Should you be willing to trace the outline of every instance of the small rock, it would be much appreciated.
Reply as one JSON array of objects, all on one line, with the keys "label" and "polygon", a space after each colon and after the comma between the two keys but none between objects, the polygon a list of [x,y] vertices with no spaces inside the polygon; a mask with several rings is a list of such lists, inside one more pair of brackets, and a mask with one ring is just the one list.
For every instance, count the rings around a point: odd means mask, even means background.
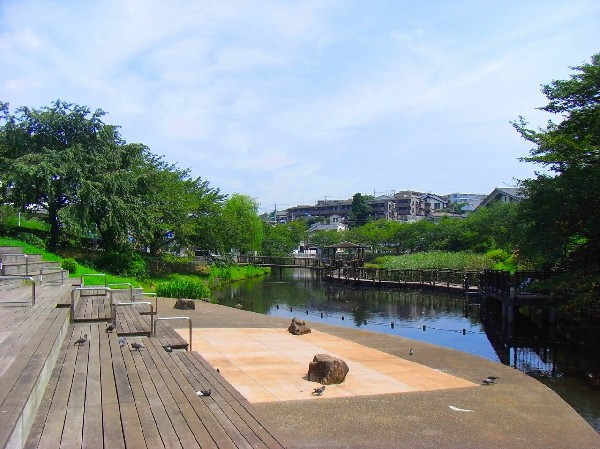
[{"label": "small rock", "polygon": [[294,317],[288,329],[289,332],[294,335],[301,335],[306,334],[311,332],[311,329],[307,326],[303,320],[298,320]]}]

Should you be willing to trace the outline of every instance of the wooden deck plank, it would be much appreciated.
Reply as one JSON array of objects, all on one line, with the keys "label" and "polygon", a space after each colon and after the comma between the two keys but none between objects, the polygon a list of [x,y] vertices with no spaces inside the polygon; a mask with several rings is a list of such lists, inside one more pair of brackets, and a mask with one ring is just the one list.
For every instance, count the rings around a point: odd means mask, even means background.
[{"label": "wooden deck plank", "polygon": [[[71,350],[77,353],[71,389],[67,406],[67,412],[60,447],[61,449],[78,448],[82,448],[82,441],[84,420],[85,400],[86,386],[88,370],[88,366],[87,362],[90,350],[90,325],[80,327],[79,337],[86,333],[88,334],[88,341],[80,345],[73,345]],[[74,339],[79,338],[75,332]]]},{"label": "wooden deck plank", "polygon": [[152,381],[159,395],[161,401],[182,446],[185,448],[201,447],[192,433],[176,401],[173,397],[163,377],[164,371],[168,371],[166,367],[158,365],[152,360],[151,362],[147,361],[152,358],[148,351],[144,349],[141,353],[149,373],[149,380]]},{"label": "wooden deck plank", "polygon": [[140,419],[136,408],[134,395],[133,394],[123,356],[123,352],[127,350],[127,346],[120,348],[118,341],[111,340],[112,362],[119,408],[121,416],[122,429],[126,447],[138,447],[143,448],[147,447],[142,430]]},{"label": "wooden deck plank", "polygon": [[108,449],[125,449],[120,411],[119,407],[112,362],[112,350],[120,352],[117,335],[104,333],[100,338],[101,344],[100,349],[102,409],[102,416],[104,447]]},{"label": "wooden deck plank", "polygon": [[[146,379],[142,384],[146,397],[150,406],[165,448],[172,449],[181,449],[182,447],[177,434],[175,431],[153,382],[147,366],[144,362],[141,352],[133,355],[134,362],[139,372],[140,370],[140,376]],[[156,368],[152,362],[151,368]]]},{"label": "wooden deck plank", "polygon": [[132,351],[130,345],[123,347],[121,350],[125,364],[129,380],[137,409],[145,440],[148,447],[155,448],[163,448],[164,446],[157,427],[158,427],[151,410],[143,387],[141,378],[143,374],[138,368],[134,361],[134,352],[137,353],[139,351]]},{"label": "wooden deck plank", "polygon": [[87,379],[85,391],[85,405],[83,417],[83,434],[82,443],[83,447],[103,448],[103,442],[102,409],[101,364],[100,355],[101,333],[98,326],[90,326],[88,366],[87,373]]},{"label": "wooden deck plank", "polygon": [[[219,448],[251,448],[253,447],[232,423],[230,419],[222,413],[214,414],[211,408],[215,398],[211,396],[206,398],[196,397],[189,401],[192,408],[199,418]],[[171,371],[172,376],[176,384],[183,386],[189,385],[192,389],[182,388],[182,392],[189,395],[196,394],[189,391],[194,392],[211,387],[207,382],[190,382],[177,364],[178,359],[171,354],[165,352],[158,342],[153,342],[153,348],[150,349],[165,363],[173,367]],[[222,411],[218,408],[217,412]]]},{"label": "wooden deck plank", "polygon": [[[240,413],[240,409],[237,405],[237,399],[230,395],[216,379],[206,373],[202,373],[204,376],[199,379],[200,376],[196,366],[192,363],[185,364],[184,361],[187,357],[182,354],[176,354],[179,358],[179,362],[188,367],[199,382],[211,385],[213,392],[211,396],[214,400],[214,403],[209,403],[209,407],[212,413],[223,421],[230,420],[233,427],[247,442],[251,447],[270,447],[265,442],[271,440],[270,435],[265,435],[259,436],[263,429],[262,426],[253,420],[248,421]],[[246,409],[241,409],[244,413]]]},{"label": "wooden deck plank", "polygon": [[[63,368],[68,366],[68,362],[66,358],[68,352],[64,343],[58,356],[43,397],[40,403],[37,414],[23,449],[33,449],[38,447],[52,404],[53,398],[57,390],[61,372]],[[65,341],[70,341],[69,335],[66,336]]]},{"label": "wooden deck plank", "polygon": [[[79,329],[76,330],[72,328],[70,334],[70,338],[66,339],[63,348],[65,352],[65,356],[56,389],[53,394],[50,407],[47,416],[44,421],[44,429],[37,447],[45,449],[55,449],[59,447],[65,422],[69,397],[75,369],[75,363],[78,352],[71,350],[71,346],[79,337]],[[38,415],[38,419],[44,419],[44,417]]]},{"label": "wooden deck plank", "polygon": [[167,354],[162,347],[154,341],[150,341],[148,347],[148,351],[156,364],[160,366],[164,365],[167,368],[162,372],[163,378],[173,398],[179,406],[181,412],[196,438],[202,447],[213,447],[234,448],[236,447],[222,430],[215,419],[207,413],[201,414],[196,413],[195,405],[197,406],[203,402],[196,394],[196,390],[181,376],[172,360]]},{"label": "wooden deck plank", "polygon": [[229,413],[233,416],[239,416],[248,426],[268,447],[279,448],[283,447],[282,443],[274,436],[273,432],[264,427],[260,422],[265,422],[264,417],[230,384],[219,374],[215,372],[214,368],[196,352],[187,352],[182,352],[175,354],[188,366],[194,366],[193,373],[200,373],[211,385],[215,386],[216,390],[225,401],[225,403],[219,402],[220,407],[232,407]]}]

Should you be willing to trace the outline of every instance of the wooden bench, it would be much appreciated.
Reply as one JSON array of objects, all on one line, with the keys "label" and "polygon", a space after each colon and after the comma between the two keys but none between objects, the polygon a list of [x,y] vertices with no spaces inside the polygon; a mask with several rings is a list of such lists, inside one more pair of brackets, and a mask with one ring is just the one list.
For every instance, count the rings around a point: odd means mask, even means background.
[{"label": "wooden bench", "polygon": [[[276,437],[265,428],[265,424],[250,404],[244,399],[215,371],[207,367],[201,358],[188,352],[167,353],[158,339],[143,337],[126,337],[127,344],[122,346],[116,333],[105,333],[102,323],[74,324],[62,349],[25,446],[27,448],[158,448],[282,448]],[[210,397],[198,397],[196,391],[201,389],[211,388],[213,392]],[[90,340],[79,347],[73,344],[84,333],[88,334]],[[145,346],[140,350],[133,350],[130,344],[135,341]]]}]

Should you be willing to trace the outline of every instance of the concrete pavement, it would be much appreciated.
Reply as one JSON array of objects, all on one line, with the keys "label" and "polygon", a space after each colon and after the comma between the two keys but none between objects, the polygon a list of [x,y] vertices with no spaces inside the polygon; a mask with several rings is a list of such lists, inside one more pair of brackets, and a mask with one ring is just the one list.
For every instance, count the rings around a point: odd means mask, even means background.
[{"label": "concrete pavement", "polygon": [[[404,391],[382,392],[380,386],[381,379],[373,378],[373,394],[354,394],[326,394],[311,400],[280,397],[268,400],[248,399],[279,430],[279,434],[289,448],[522,448],[600,448],[600,435],[553,391],[536,380],[510,367],[462,352],[389,335],[306,321],[315,332],[309,344],[334,353],[341,352],[355,364],[355,353],[345,352],[344,345],[367,348],[391,357],[388,361],[411,367],[412,379],[419,379],[414,373],[438,373],[462,385],[457,388],[414,388],[410,383],[399,380],[410,387]],[[268,333],[279,332],[282,340],[290,320],[197,301],[195,312],[172,309],[173,300],[160,298],[159,315],[164,316],[189,315],[192,319],[198,341],[194,341],[194,349],[211,357],[210,349],[200,339],[203,331],[237,329],[229,341],[248,344],[249,339],[243,335],[249,329],[269,329]],[[256,359],[247,366],[256,379],[262,379],[260,372],[272,372],[274,367],[262,366],[260,360]],[[482,386],[480,381],[489,375],[496,375],[501,379],[494,385]],[[284,397],[292,387],[286,386],[281,390]],[[352,367],[345,382],[351,383]],[[363,365],[369,368],[382,373],[376,366]],[[230,365],[223,365],[225,378]],[[248,346],[246,356],[251,355],[253,348]],[[407,355],[410,348],[415,348],[413,356]],[[429,381],[421,375],[425,387]],[[187,330],[182,328],[182,335],[187,336]]]}]

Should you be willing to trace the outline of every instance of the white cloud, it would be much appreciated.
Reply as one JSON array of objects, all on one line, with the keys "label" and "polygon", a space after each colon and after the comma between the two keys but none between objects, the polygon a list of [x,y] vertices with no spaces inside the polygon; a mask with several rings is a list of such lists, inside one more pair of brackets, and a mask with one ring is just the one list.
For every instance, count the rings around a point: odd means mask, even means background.
[{"label": "white cloud", "polygon": [[201,1],[109,0],[103,2],[4,0],[0,5],[0,93],[13,106],[43,107],[56,98],[109,111],[108,121],[122,126],[124,137],[147,144],[152,151],[206,179],[225,192],[247,193],[265,203],[292,203],[305,199],[401,188],[421,188],[442,193],[455,190],[485,191],[534,169],[515,160],[530,149],[508,125],[520,114],[536,121],[543,117],[535,108],[545,103],[538,85],[569,76],[568,66],[580,64],[596,52],[600,5],[591,0],[512,2],[500,4],[470,0],[451,2],[380,2],[370,3],[315,0],[284,2],[274,0]]}]

